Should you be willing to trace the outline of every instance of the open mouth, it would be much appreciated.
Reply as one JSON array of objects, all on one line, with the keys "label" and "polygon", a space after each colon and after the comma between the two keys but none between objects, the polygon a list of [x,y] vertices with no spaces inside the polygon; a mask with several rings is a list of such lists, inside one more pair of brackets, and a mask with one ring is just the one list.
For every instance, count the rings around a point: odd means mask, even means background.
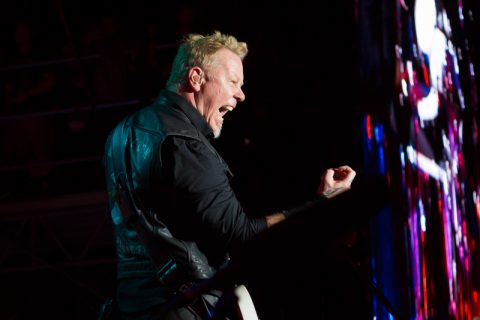
[{"label": "open mouth", "polygon": [[220,110],[220,113],[224,114],[228,112],[229,111],[233,111],[233,107],[228,105],[226,105],[221,107],[220,106],[219,112]]}]

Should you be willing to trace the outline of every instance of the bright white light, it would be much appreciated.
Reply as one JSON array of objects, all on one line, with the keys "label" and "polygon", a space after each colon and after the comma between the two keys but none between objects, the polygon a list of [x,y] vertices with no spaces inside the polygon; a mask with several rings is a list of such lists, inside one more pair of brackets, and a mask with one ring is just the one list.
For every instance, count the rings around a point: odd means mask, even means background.
[{"label": "bright white light", "polygon": [[436,89],[432,88],[429,93],[428,96],[421,99],[417,102],[418,115],[420,120],[424,121],[429,120],[433,120],[437,117],[438,113],[438,106],[439,102],[438,97],[438,93]]},{"label": "bright white light", "polygon": [[436,11],[435,0],[417,0],[415,3],[414,11],[416,34],[417,32],[417,40],[419,48],[424,52],[430,52],[432,44],[433,36],[436,25],[436,17],[437,13]]},{"label": "bright white light", "polygon": [[[417,0],[415,3],[415,22],[418,45],[422,53],[428,57],[429,80],[430,90],[428,96],[418,99],[417,106],[419,116],[422,121],[433,120],[438,116],[438,93],[444,93],[442,80],[443,76],[443,71],[446,65],[446,61],[447,39],[445,35],[437,26],[437,16],[435,0]],[[443,25],[449,26],[448,19],[442,15],[439,22]]]},{"label": "bright white light", "polygon": [[422,232],[426,232],[427,227],[426,226],[426,221],[425,212],[423,204],[423,203],[420,198],[418,202],[419,205],[420,217],[420,225]]},{"label": "bright white light", "polygon": [[413,65],[411,61],[409,59],[406,63],[408,79],[409,80],[409,84],[412,85],[414,84],[413,77]]},{"label": "bright white light", "polygon": [[405,96],[408,97],[408,86],[405,80],[406,79],[402,79],[401,81],[402,91]]},{"label": "bright white light", "polygon": [[434,160],[427,157],[421,153],[417,151],[410,145],[407,148],[407,155],[410,162],[415,165],[420,169],[425,172],[431,177],[439,181],[445,181],[447,176],[446,171],[437,164]]},{"label": "bright white light", "polygon": [[430,61],[429,65],[431,81],[431,86],[437,88],[440,92],[444,91],[442,89],[443,86],[441,81],[444,68],[446,65],[446,54],[448,46],[447,45],[447,39],[443,32],[436,28],[433,37],[433,41],[432,46],[430,51],[424,53],[428,54]]}]

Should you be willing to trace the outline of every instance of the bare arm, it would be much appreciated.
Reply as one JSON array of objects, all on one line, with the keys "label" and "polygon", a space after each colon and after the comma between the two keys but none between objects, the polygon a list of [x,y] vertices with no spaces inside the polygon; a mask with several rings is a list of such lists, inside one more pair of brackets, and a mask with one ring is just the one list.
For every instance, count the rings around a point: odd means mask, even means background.
[{"label": "bare arm", "polygon": [[274,213],[265,217],[267,223],[267,227],[270,227],[286,219],[286,217],[283,213],[277,212],[279,213]]},{"label": "bare arm", "polygon": [[270,227],[286,219],[288,216],[293,215],[306,209],[325,199],[330,199],[340,194],[349,190],[356,174],[354,170],[348,166],[342,166],[340,167],[327,169],[322,176],[320,184],[317,190],[317,195],[320,196],[317,200],[307,202],[303,205],[292,210],[274,213],[265,217],[267,223],[267,227]]}]

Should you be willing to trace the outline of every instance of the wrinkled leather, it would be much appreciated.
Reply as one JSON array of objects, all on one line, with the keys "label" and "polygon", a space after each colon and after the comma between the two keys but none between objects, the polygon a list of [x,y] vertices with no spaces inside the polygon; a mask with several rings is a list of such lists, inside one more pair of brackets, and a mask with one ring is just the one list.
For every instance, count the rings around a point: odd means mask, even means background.
[{"label": "wrinkled leather", "polygon": [[[188,118],[180,110],[171,107],[172,102],[161,96],[153,105],[140,111],[120,122],[111,133],[107,141],[104,160],[111,215],[115,230],[119,270],[118,278],[141,274],[150,275],[154,269],[157,273],[165,265],[173,261],[178,270],[167,269],[176,278],[180,272],[182,281],[211,278],[215,270],[208,262],[205,256],[193,241],[181,240],[172,235],[168,227],[163,223],[158,210],[163,210],[161,214],[175,214],[173,206],[154,204],[156,195],[161,194],[168,196],[170,191],[161,182],[163,177],[155,177],[155,189],[153,193],[151,172],[162,173],[153,166],[161,166],[160,150],[166,137],[170,135],[178,135],[199,140],[205,139],[197,129],[189,123]],[[153,259],[156,268],[145,268],[144,264]],[[157,275],[164,280],[170,275]],[[135,269],[135,264],[139,264],[143,267]]]}]

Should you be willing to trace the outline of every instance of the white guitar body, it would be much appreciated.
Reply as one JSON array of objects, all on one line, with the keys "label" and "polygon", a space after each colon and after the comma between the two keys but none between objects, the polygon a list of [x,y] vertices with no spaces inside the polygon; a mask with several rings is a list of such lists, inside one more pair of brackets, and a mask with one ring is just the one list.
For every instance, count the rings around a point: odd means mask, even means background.
[{"label": "white guitar body", "polygon": [[241,316],[241,320],[259,320],[254,304],[250,295],[247,289],[244,285],[239,285],[234,289],[234,293],[237,298],[237,302],[239,311]]}]

